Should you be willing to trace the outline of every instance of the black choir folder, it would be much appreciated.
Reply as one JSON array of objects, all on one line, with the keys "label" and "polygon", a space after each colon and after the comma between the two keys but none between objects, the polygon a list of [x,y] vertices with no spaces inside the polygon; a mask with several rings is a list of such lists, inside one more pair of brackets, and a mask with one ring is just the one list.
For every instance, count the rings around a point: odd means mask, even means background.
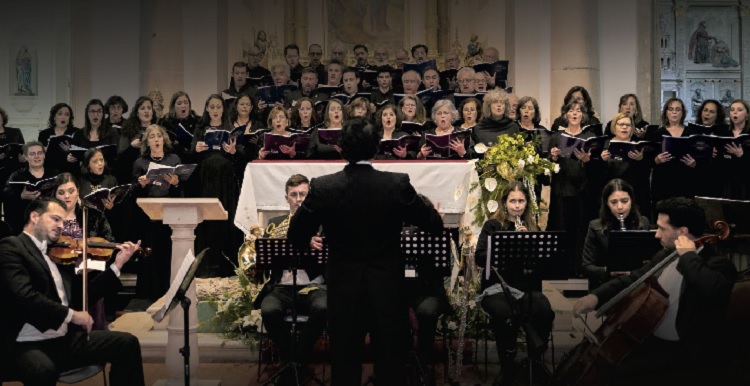
[{"label": "black choir folder", "polygon": [[293,133],[289,135],[275,134],[266,131],[263,136],[263,149],[271,154],[281,154],[280,146],[284,145],[290,147],[295,146],[295,152],[298,154],[305,154],[308,150],[311,137],[310,132],[305,132]]},{"label": "black choir folder", "polygon": [[29,191],[33,192],[38,191],[42,192],[43,194],[52,190],[57,186],[58,182],[58,176],[54,176],[40,180],[35,182],[25,181],[7,181],[7,184],[19,185],[23,188],[25,188]]},{"label": "black choir folder", "polygon": [[67,147],[72,143],[73,137],[72,135],[68,135],[62,134],[64,135],[53,135],[49,137],[47,147],[47,152],[51,149],[57,150],[61,150],[60,145],[64,143]]},{"label": "black choir folder", "polygon": [[507,80],[508,73],[508,69],[509,61],[505,60],[501,60],[493,63],[487,63],[483,62],[472,65],[472,66],[476,73],[486,72],[491,75],[493,75],[498,79]]},{"label": "black choir folder", "polygon": [[726,151],[726,145],[733,144],[742,147],[744,152],[750,151],[750,134],[741,134],[736,137],[714,136],[712,138],[714,147],[717,151],[717,157],[722,157],[727,159],[732,158],[732,155]]},{"label": "black choir folder", "polygon": [[22,153],[23,144],[17,143],[9,143],[4,145],[0,145],[0,162],[4,163],[14,157],[18,158],[18,155]]},{"label": "black choir folder", "polygon": [[341,129],[327,129],[319,128],[317,131],[318,138],[320,143],[328,145],[337,145],[341,134]]},{"label": "black choir folder", "polygon": [[697,160],[706,160],[712,158],[714,146],[711,136],[699,134],[686,137],[678,137],[664,136],[662,140],[662,146],[661,151],[670,153],[674,160],[678,161],[688,154]]},{"label": "black choir folder", "polygon": [[184,164],[173,166],[163,165],[151,162],[146,174],[146,178],[159,185],[161,184],[165,184],[164,175],[169,174],[174,174],[178,176],[180,181],[187,181],[197,166],[197,164]]},{"label": "black choir folder", "polygon": [[648,141],[633,142],[631,141],[623,141],[611,140],[608,149],[612,159],[620,161],[633,161],[633,159],[628,156],[628,153],[632,151],[643,151],[644,155],[644,159],[648,157],[654,157],[658,154],[660,145],[658,142]]},{"label": "black choir folder", "polygon": [[183,123],[179,123],[174,129],[174,131],[168,130],[167,132],[171,140],[175,143],[180,144],[185,147],[190,147],[193,139],[193,133],[186,129],[182,124]]},{"label": "black choir folder", "polygon": [[421,140],[421,136],[417,135],[408,135],[408,134],[396,139],[382,139],[380,142],[380,153],[385,154],[393,154],[393,149],[399,147],[405,147],[407,152],[419,152],[419,144]]},{"label": "black choir folder", "polygon": [[122,202],[124,198],[128,196],[134,189],[136,185],[134,184],[125,184],[109,188],[101,188],[87,195],[83,198],[84,202],[90,207],[103,212],[105,209],[104,201],[114,197],[114,204],[116,205]]},{"label": "black choir folder", "polygon": [[608,136],[598,136],[585,139],[580,138],[563,133],[559,137],[556,145],[561,151],[561,156],[568,158],[575,158],[573,153],[574,149],[577,149],[584,152],[588,152],[590,151],[592,159],[601,159],[601,154],[604,149],[605,144],[608,139]]},{"label": "black choir folder", "polygon": [[471,129],[468,129],[443,135],[425,134],[425,144],[431,147],[432,152],[426,158],[437,159],[451,158],[455,153],[450,147],[451,141],[458,140],[463,141],[466,152],[469,150],[469,141],[472,131]]}]

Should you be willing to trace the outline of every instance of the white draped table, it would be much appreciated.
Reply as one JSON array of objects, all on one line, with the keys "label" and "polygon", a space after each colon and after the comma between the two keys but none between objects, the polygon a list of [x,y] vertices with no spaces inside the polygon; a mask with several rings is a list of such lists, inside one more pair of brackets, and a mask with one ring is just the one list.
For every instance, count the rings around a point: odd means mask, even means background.
[{"label": "white draped table", "polygon": [[[444,220],[447,226],[469,225],[473,219],[471,208],[477,201],[478,191],[471,192],[470,187],[478,178],[473,161],[374,161],[373,166],[379,170],[404,173],[408,174],[412,184],[418,192],[424,195],[439,206],[441,212],[446,214]],[[247,234],[251,226],[256,225],[265,226],[266,216],[272,212],[289,211],[289,206],[285,199],[285,183],[292,174],[302,174],[310,179],[340,171],[346,166],[346,161],[254,161],[247,165],[234,221],[236,226]],[[472,227],[477,235],[480,228]]]}]

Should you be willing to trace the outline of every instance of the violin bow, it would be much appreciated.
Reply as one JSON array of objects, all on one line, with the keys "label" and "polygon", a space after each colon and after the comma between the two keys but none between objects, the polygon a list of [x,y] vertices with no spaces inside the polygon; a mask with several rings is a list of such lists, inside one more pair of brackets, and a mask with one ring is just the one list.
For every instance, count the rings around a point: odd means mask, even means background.
[{"label": "violin bow", "polygon": [[[84,312],[88,312],[88,270],[87,268],[88,252],[87,240],[88,236],[88,209],[86,205],[81,205],[82,211],[82,248],[82,254],[83,258],[82,263],[82,293],[83,297],[82,310]],[[88,331],[87,333],[87,341],[89,338]]]}]

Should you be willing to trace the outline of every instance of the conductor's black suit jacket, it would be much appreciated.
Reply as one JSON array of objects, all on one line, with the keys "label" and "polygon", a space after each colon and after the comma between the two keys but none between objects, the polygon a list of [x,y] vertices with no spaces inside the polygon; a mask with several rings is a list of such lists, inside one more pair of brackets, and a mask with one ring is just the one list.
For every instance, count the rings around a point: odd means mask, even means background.
[{"label": "conductor's black suit jacket", "polygon": [[372,280],[377,280],[376,286],[400,285],[404,277],[404,263],[400,253],[400,241],[403,224],[407,222],[433,233],[441,232],[443,224],[438,212],[418,197],[406,174],[379,171],[367,164],[349,164],[343,171],[313,179],[310,185],[310,193],[291,220],[288,237],[298,248],[307,248],[310,239],[322,225],[329,248],[329,258],[327,266],[327,281],[330,292],[337,289],[356,290]]},{"label": "conductor's black suit jacket", "polygon": [[[4,303],[3,315],[0,319],[0,374],[6,373],[7,358],[12,354],[16,339],[24,324],[29,323],[41,332],[59,328],[67,316],[69,307],[63,306],[48,265],[43,256],[30,237],[22,233],[18,236],[11,236],[0,241],[0,297]],[[74,275],[74,265],[58,265],[70,307],[81,311],[82,297],[81,277]],[[92,279],[89,288],[89,300],[90,304],[104,295],[106,291],[119,287],[119,280],[113,271],[108,268]]]}]

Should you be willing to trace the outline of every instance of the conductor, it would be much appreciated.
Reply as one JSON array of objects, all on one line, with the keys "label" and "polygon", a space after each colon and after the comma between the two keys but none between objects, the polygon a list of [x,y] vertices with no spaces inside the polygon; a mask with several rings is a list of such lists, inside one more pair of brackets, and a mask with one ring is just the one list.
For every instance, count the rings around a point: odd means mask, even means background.
[{"label": "conductor", "polygon": [[402,224],[408,222],[432,233],[439,233],[444,225],[438,212],[419,198],[407,175],[374,170],[371,161],[377,152],[381,134],[375,126],[360,118],[353,118],[344,125],[339,142],[343,156],[348,162],[343,171],[313,179],[308,196],[291,220],[288,237],[297,248],[308,248],[311,237],[317,233],[321,224],[329,246],[329,257],[327,267],[328,293],[328,321],[332,358],[332,386],[360,384],[365,334],[369,328],[378,383],[386,385],[406,385],[406,354],[409,348],[407,304],[403,295],[404,263],[399,247]]}]

